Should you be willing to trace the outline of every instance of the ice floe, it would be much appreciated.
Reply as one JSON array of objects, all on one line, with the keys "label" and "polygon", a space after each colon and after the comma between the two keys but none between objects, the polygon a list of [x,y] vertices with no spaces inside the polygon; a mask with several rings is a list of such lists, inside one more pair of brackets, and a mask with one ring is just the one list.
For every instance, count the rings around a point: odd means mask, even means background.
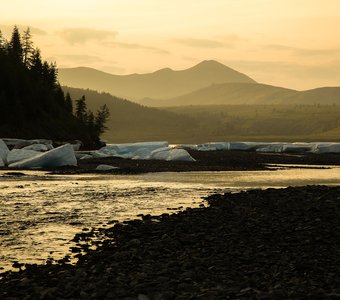
[{"label": "ice floe", "polygon": [[98,165],[95,170],[100,171],[109,171],[114,169],[118,169],[118,167],[110,166],[112,165],[100,164],[102,165]]},{"label": "ice floe", "polygon": [[116,157],[147,160],[152,159],[172,161],[195,161],[185,149],[178,149],[169,146],[168,142],[139,142],[141,143],[118,144],[114,144],[108,145],[91,154],[95,157]]},{"label": "ice floe", "polygon": [[8,153],[7,158],[7,164],[9,165],[15,163],[19,161],[25,160],[29,158],[31,158],[41,153],[39,152],[34,150],[20,149],[13,149]]},{"label": "ice floe", "polygon": [[27,140],[23,139],[7,138],[3,138],[3,140],[9,148],[21,148],[34,144],[39,144],[52,145],[53,142],[51,140],[45,139],[37,139]]},{"label": "ice floe", "polygon": [[164,148],[157,149],[151,152],[149,159],[161,160],[172,161],[195,161],[195,159],[184,149],[177,149],[168,147],[164,147]]},{"label": "ice floe", "polygon": [[190,144],[176,145],[177,148],[187,149],[201,151],[227,150],[242,151],[252,151],[268,153],[302,153],[306,152],[315,153],[340,153],[340,143],[314,142],[306,143],[308,142],[295,142],[291,143],[285,142],[209,142],[211,143],[195,144]]},{"label": "ice floe", "polygon": [[5,165],[5,164],[1,157],[0,158],[0,167],[4,167]]},{"label": "ice floe", "polygon": [[[88,159],[114,157],[145,160],[188,161],[196,161],[187,150],[206,151],[214,151],[218,150],[233,151],[253,151],[267,153],[304,153],[306,152],[319,154],[326,153],[340,153],[340,143],[335,142],[331,143],[323,142],[297,142],[293,143],[285,142],[249,142],[245,141],[231,142],[212,142],[200,144],[189,144],[169,145],[167,141],[155,142],[146,142],[119,144],[110,144],[95,151],[74,151],[79,148],[80,142],[73,144],[67,144],[53,149],[52,141],[40,139],[31,140],[13,139],[0,139],[0,168],[7,165],[11,168],[31,169],[36,168],[52,168],[64,166],[77,166],[77,159],[83,160]],[[107,171],[116,167],[106,165],[99,165],[96,170]]]},{"label": "ice floe", "polygon": [[340,153],[340,143],[316,143],[313,148],[313,152],[316,153]]},{"label": "ice floe", "polygon": [[31,145],[23,147],[22,149],[28,150],[32,150],[42,152],[52,150],[54,148],[52,144],[31,144]]},{"label": "ice floe", "polygon": [[0,163],[2,166],[6,164],[7,158],[7,156],[9,152],[9,150],[5,142],[1,139],[0,140],[0,159],[1,159]]},{"label": "ice floe", "polygon": [[9,165],[10,168],[24,169],[47,168],[54,168],[64,166],[77,166],[77,160],[73,148],[69,143],[64,145],[46,152],[40,153],[33,157],[25,159]]}]

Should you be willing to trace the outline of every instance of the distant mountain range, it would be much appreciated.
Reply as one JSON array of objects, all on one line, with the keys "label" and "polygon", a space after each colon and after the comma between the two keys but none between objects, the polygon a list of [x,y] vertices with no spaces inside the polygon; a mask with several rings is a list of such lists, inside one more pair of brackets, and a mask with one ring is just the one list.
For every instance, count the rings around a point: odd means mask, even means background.
[{"label": "distant mountain range", "polygon": [[154,99],[146,98],[140,101],[141,104],[156,107],[168,107],[194,105],[233,105],[237,104],[260,105],[266,104],[271,105],[284,104],[299,105],[310,105],[321,104],[325,105],[340,104],[340,87],[326,87],[302,91],[298,91],[269,85],[254,83],[224,83],[209,86],[181,96],[168,99]]},{"label": "distant mountain range", "polygon": [[216,61],[211,60],[204,61],[188,69],[175,71],[169,68],[159,70],[155,72],[146,74],[114,75],[93,69],[84,67],[63,69],[59,69],[59,80],[62,85],[70,86],[78,88],[87,88],[101,92],[108,92],[118,97],[136,101],[146,98],[162,99],[176,97],[215,84],[230,82],[255,83],[253,79],[222,64]]},{"label": "distant mountain range", "polygon": [[259,105],[264,104],[301,104],[305,105],[322,104],[340,104],[340,87],[325,87],[304,91],[300,91],[258,83],[246,75],[236,71],[214,60],[207,60],[185,70],[174,71],[168,68],[159,70],[155,72],[146,74],[114,75],[89,68],[83,67],[67,69],[59,69],[59,81],[64,85],[81,88],[87,88],[99,91],[104,91],[116,96],[134,101],[146,106],[163,107],[194,105],[216,105],[253,104]]},{"label": "distant mountain range", "polygon": [[168,99],[154,99],[146,98],[140,101],[143,105],[159,107],[164,106],[168,107],[173,106],[200,105],[213,105],[226,104],[230,105],[239,104],[272,104],[278,100],[292,95],[296,93],[294,90],[256,83],[224,83],[220,84],[214,84],[212,85],[181,96]]}]

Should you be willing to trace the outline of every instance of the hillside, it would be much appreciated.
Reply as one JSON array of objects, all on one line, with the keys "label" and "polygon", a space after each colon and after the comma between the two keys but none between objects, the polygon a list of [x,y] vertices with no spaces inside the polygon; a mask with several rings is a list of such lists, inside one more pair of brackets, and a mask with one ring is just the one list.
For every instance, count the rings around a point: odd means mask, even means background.
[{"label": "hillside", "polygon": [[164,111],[154,108],[144,107],[138,104],[122,99],[113,96],[107,93],[99,93],[95,91],[68,87],[63,87],[64,92],[69,92],[73,100],[78,99],[84,95],[88,106],[94,113],[101,105],[106,104],[110,111],[110,118],[107,124],[108,130],[102,137],[109,142],[131,142],[157,140],[168,140],[172,142],[177,142],[184,139],[191,134],[187,133],[190,128],[195,127],[196,121],[186,116],[179,115],[175,113]]},{"label": "hillside", "polygon": [[[99,139],[98,135],[91,135],[88,131],[84,123],[74,116],[58,82],[57,75],[57,71],[54,65],[42,60],[39,50],[33,48],[24,50],[21,37],[17,27],[14,27],[10,41],[0,40],[0,109],[1,113],[0,124],[0,137],[8,137],[29,139],[36,138],[45,138],[60,141],[64,141],[77,139],[82,140],[85,145],[94,145]],[[30,40],[30,36],[26,35],[26,41],[33,43]]]},{"label": "hillside", "polygon": [[107,93],[100,93],[89,90],[63,87],[64,91],[69,91],[74,101],[84,95],[89,107],[94,111],[103,104],[107,104],[111,114],[108,124],[109,130],[103,135],[104,139],[111,143],[165,140],[171,143],[200,143],[212,141],[247,140],[264,141],[317,141],[338,140],[340,129],[340,105],[224,105],[181,106],[161,109],[145,107],[132,102],[115,97]]},{"label": "hillside", "polygon": [[144,99],[139,102],[144,105],[157,107],[195,105],[216,105],[223,104],[227,105],[240,104],[274,104],[280,102],[285,98],[296,94],[298,91],[263,84],[251,83],[224,83],[220,84],[215,84],[205,88],[200,89],[191,93],[174,98],[158,100],[152,99]]},{"label": "hillside", "polygon": [[119,97],[136,101],[145,98],[150,98],[161,99],[175,97],[215,84],[230,82],[235,82],[256,83],[251,78],[224,65],[211,59],[210,61],[204,61],[188,69],[176,71],[168,68],[159,70],[155,72],[146,74],[114,75],[89,68],[84,67],[64,69],[59,69],[59,79],[62,85],[70,86],[80,88],[87,88],[99,91],[108,92]]},{"label": "hillside", "polygon": [[271,141],[338,141],[340,130],[340,105],[241,105],[222,105],[182,106],[166,108],[167,111],[177,113],[195,120],[196,124],[195,128],[190,139],[192,141],[226,141],[230,140]]},{"label": "hillside", "polygon": [[298,104],[307,105],[305,104],[314,105],[314,104],[321,105],[334,105],[332,104],[340,105],[340,87],[321,87],[323,88],[318,88],[299,92],[292,94],[287,97],[281,98],[281,103],[292,104]]},{"label": "hillside", "polygon": [[327,87],[314,89],[303,91],[299,91],[262,84],[246,83],[225,83],[221,84],[216,84],[181,96],[168,99],[144,99],[140,101],[141,104],[149,106],[158,107],[184,106],[189,105],[225,105],[244,104],[253,105],[272,104],[311,105],[318,104],[323,105],[340,104],[340,87]]}]

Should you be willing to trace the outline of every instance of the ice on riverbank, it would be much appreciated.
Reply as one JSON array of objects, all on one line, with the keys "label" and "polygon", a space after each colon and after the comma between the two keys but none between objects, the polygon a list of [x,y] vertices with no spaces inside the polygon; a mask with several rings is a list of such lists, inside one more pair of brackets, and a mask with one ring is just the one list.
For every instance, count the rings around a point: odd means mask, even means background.
[{"label": "ice on riverbank", "polygon": [[187,149],[201,151],[229,150],[244,151],[253,151],[267,153],[302,153],[306,152],[313,153],[340,153],[340,143],[314,142],[306,143],[308,142],[295,142],[291,143],[285,142],[210,142],[212,143],[194,144],[189,144],[177,145],[177,147]]},{"label": "ice on riverbank", "polygon": [[110,171],[115,169],[119,169],[118,167],[110,166],[112,165],[100,164],[102,165],[98,165],[95,170],[98,171]]},{"label": "ice on riverbank", "polygon": [[[112,144],[104,147],[92,153],[91,155],[96,158],[101,157],[120,157],[124,158],[137,159],[148,160],[153,159],[171,161],[195,161],[187,151],[183,149],[176,149],[169,146],[168,142],[139,142],[141,143],[118,144]],[[90,157],[86,156],[86,160]]]},{"label": "ice on riverbank", "polygon": [[8,166],[11,168],[23,169],[46,168],[53,168],[65,166],[77,166],[77,161],[72,145],[68,144],[64,145],[46,152],[40,153],[33,157],[13,163]]},{"label": "ice on riverbank", "polygon": [[32,145],[36,144],[51,145],[53,144],[52,140],[44,139],[35,139],[27,140],[23,139],[7,138],[3,138],[3,140],[8,147],[13,148],[21,148]]},{"label": "ice on riverbank", "polygon": [[38,155],[40,152],[34,150],[20,149],[13,149],[8,153],[7,158],[7,164],[10,165],[14,163],[28,159]]},{"label": "ice on riverbank", "polygon": [[5,142],[1,139],[0,140],[0,166],[4,166],[5,165],[7,160],[7,156],[9,152],[9,150]]}]

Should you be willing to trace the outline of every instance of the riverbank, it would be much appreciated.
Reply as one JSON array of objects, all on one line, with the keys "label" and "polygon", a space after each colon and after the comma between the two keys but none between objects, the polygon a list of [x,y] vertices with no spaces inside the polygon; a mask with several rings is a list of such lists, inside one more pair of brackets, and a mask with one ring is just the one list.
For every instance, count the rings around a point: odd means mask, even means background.
[{"label": "riverbank", "polygon": [[264,170],[268,169],[268,165],[283,164],[314,165],[340,165],[340,154],[324,154],[302,153],[296,154],[274,153],[259,153],[251,151],[228,151],[224,150],[210,151],[201,151],[189,150],[190,155],[197,161],[173,161],[151,160],[141,160],[125,159],[116,157],[102,158],[97,158],[82,160],[78,160],[78,167],[64,167],[53,171],[53,173],[61,174],[94,173],[102,173],[102,171],[96,171],[96,166],[103,164],[116,167],[118,168],[109,171],[109,173],[118,174],[132,174],[154,172],[178,172],[201,171],[247,171]]},{"label": "riverbank", "polygon": [[[97,231],[101,241],[97,245],[98,236],[94,239],[95,232],[77,234],[75,240],[79,242],[79,248],[73,249],[74,253],[83,253],[75,267],[67,264],[67,258],[54,265],[41,266],[29,265],[26,270],[16,273],[7,273],[0,282],[0,299],[53,299],[57,298],[68,299],[199,299],[298,298],[337,298],[340,293],[340,287],[337,247],[339,241],[338,196],[340,192],[340,187],[309,186],[297,188],[256,190],[234,194],[214,195],[207,198],[210,207],[186,210],[172,215],[164,214],[157,217],[143,216],[142,220],[129,221],[115,224],[112,228]],[[87,250],[91,245],[91,239],[98,247],[95,251]]]}]

